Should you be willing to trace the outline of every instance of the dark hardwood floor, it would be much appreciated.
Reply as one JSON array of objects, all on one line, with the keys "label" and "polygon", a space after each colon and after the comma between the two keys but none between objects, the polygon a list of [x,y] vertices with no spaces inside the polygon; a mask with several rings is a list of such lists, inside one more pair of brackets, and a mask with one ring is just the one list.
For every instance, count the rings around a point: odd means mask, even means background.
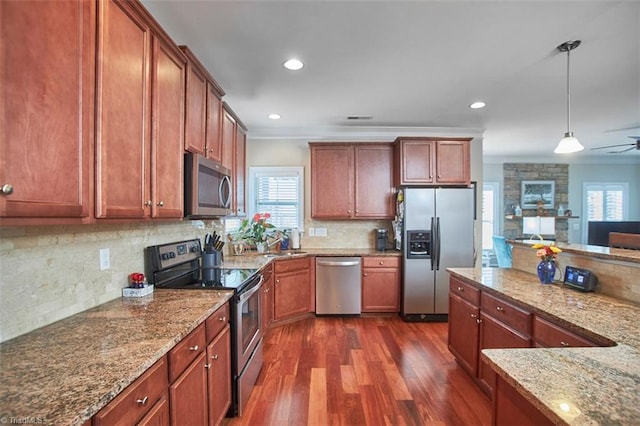
[{"label": "dark hardwood floor", "polygon": [[225,420],[227,425],[490,425],[490,401],[456,363],[447,348],[447,323],[407,323],[396,317],[320,317],[270,329],[265,338],[265,362],[243,417]]}]

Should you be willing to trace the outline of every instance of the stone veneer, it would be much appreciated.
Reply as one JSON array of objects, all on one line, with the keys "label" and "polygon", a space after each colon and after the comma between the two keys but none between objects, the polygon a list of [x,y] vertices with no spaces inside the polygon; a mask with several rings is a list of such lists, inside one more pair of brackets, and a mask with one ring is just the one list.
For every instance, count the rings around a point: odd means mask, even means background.
[{"label": "stone veneer", "polygon": [[[568,182],[569,168],[568,164],[532,163],[504,163],[503,167],[504,183],[504,215],[513,215],[515,207],[521,203],[521,182],[538,180],[549,181],[555,181],[555,190],[554,209],[548,209],[548,216],[555,215],[557,207],[561,205],[566,209],[568,205]],[[522,218],[515,219],[505,219],[503,235],[508,239],[518,238],[522,237]],[[568,219],[556,219],[556,241],[568,242]],[[523,209],[523,216],[536,216],[536,211],[531,209]]]}]

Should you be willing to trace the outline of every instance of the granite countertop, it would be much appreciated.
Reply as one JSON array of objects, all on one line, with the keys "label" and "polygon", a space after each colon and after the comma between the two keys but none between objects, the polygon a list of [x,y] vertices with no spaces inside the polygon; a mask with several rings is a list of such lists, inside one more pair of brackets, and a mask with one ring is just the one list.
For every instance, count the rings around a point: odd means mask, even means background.
[{"label": "granite countertop", "polygon": [[291,259],[307,257],[350,256],[380,256],[399,257],[402,253],[396,250],[378,251],[374,249],[362,248],[341,249],[341,248],[326,248],[322,249],[309,249],[295,250],[284,252],[276,252],[264,254],[259,254],[255,252],[246,252],[242,255],[238,256],[230,255],[225,255],[222,267],[227,269],[234,268],[260,269],[273,260]]},{"label": "granite countertop", "polygon": [[640,332],[637,324],[640,317],[640,306],[631,303],[595,293],[581,293],[558,284],[540,285],[535,275],[513,269],[483,268],[452,268],[447,270],[452,274],[478,283],[482,291],[500,294],[506,299],[531,311],[551,318],[566,327],[611,347],[585,348],[543,348],[482,350],[482,357],[509,383],[556,424],[585,425],[636,424],[640,422]]},{"label": "granite countertop", "polygon": [[[601,246],[576,244],[560,242],[554,242],[554,244],[564,252],[586,255],[594,258],[624,261],[634,263],[640,263],[640,250],[613,248]],[[515,244],[525,246],[530,248],[532,244],[516,240],[509,240],[509,244]]]},{"label": "granite countertop", "polygon": [[230,298],[233,292],[216,290],[206,291],[162,290],[141,298],[122,298],[114,300],[0,344],[0,423],[81,424],[96,413]]}]

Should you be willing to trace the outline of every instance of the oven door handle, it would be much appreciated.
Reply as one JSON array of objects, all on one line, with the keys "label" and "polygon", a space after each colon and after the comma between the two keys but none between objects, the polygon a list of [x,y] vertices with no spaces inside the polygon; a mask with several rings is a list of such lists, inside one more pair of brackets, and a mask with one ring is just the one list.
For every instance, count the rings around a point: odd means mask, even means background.
[{"label": "oven door handle", "polygon": [[259,291],[264,280],[264,278],[261,274],[260,278],[259,283],[246,292],[244,292],[240,294],[238,299],[240,303],[241,303],[248,299],[249,298],[258,291]]}]

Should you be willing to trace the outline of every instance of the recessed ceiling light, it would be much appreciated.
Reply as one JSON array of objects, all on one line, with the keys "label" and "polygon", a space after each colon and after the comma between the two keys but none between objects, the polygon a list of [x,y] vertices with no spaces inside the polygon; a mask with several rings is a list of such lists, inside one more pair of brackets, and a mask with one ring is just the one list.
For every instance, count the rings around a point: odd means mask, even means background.
[{"label": "recessed ceiling light", "polygon": [[284,67],[290,70],[298,70],[302,69],[304,65],[300,60],[296,59],[289,59],[284,63]]},{"label": "recessed ceiling light", "polygon": [[477,109],[484,108],[486,105],[486,103],[481,101],[477,101],[479,102],[475,102],[468,106],[473,109]]},{"label": "recessed ceiling light", "polygon": [[278,114],[274,113],[270,114],[268,116],[269,119],[276,120],[280,119],[282,117]]}]

